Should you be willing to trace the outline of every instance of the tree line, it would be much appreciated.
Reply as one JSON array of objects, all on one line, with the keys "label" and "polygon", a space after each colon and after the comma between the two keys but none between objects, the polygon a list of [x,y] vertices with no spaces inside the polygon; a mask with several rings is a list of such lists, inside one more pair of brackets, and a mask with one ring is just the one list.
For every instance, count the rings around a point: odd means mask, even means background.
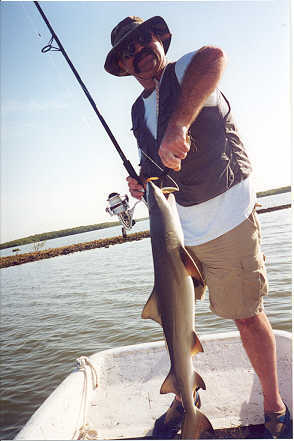
[{"label": "tree line", "polygon": [[[65,229],[48,232],[33,235],[11,241],[0,244],[0,250],[3,249],[24,245],[32,243],[36,243],[44,241],[61,237],[83,233],[102,229],[120,225],[120,221],[116,221],[112,222],[106,222],[98,224],[94,224],[85,226],[81,226]],[[137,219],[136,222],[146,219],[145,217],[141,219]]]},{"label": "tree line", "polygon": [[[71,235],[83,233],[102,229],[120,225],[119,220],[114,222],[106,222],[98,224],[94,224],[86,226],[82,226],[38,234],[33,235],[11,241],[0,244],[0,250],[12,247],[34,243],[42,242],[43,241]],[[292,191],[291,190],[291,186],[284,186],[286,187],[275,188],[277,189],[268,190],[260,192],[257,192],[257,197],[263,197]],[[138,222],[148,218],[142,218],[135,221]]]}]

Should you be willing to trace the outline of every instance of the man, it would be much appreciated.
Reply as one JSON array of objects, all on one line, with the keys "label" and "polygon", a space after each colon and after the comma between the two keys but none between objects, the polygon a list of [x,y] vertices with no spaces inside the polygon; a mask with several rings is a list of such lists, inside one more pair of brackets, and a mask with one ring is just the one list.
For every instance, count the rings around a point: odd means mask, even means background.
[{"label": "man", "polygon": [[[211,310],[222,317],[233,319],[238,327],[244,347],[261,383],[264,399],[265,425],[268,434],[274,438],[282,437],[289,428],[290,414],[279,393],[277,374],[275,341],[270,324],[263,309],[263,296],[267,294],[267,280],[263,256],[260,250],[260,229],[255,209],[256,200],[251,175],[252,167],[232,117],[229,102],[217,88],[226,64],[226,57],[221,49],[209,46],[182,57],[175,63],[168,63],[166,57],[172,35],[162,17],[153,17],[146,21],[136,17],[127,17],[114,28],[111,35],[112,48],[106,59],[105,70],[116,76],[132,75],[140,82],[144,90],[134,104],[132,110],[133,129],[141,154],[141,177],[157,176],[161,172],[154,164],[169,168],[168,174],[177,182],[180,191],[175,194],[186,246],[198,265],[208,286]],[[183,417],[183,409],[178,397],[175,398],[171,406],[156,422],[153,435],[158,438],[165,439],[175,437]],[[136,198],[142,198],[144,188],[134,178],[127,178],[131,195]],[[201,298],[204,291],[196,287],[196,297]],[[195,405],[200,405],[198,393]]]}]

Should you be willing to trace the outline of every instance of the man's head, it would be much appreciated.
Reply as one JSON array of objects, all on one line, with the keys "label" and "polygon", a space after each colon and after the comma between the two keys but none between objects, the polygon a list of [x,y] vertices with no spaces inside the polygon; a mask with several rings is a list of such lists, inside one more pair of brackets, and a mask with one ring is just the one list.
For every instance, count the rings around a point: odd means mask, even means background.
[{"label": "man's head", "polygon": [[111,42],[113,47],[106,58],[105,66],[105,70],[110,73],[117,76],[122,76],[133,75],[140,80],[152,78],[159,71],[160,71],[165,63],[165,55],[169,47],[171,38],[171,34],[165,22],[161,17],[157,16],[145,21],[138,17],[126,17],[113,30],[111,34]]}]

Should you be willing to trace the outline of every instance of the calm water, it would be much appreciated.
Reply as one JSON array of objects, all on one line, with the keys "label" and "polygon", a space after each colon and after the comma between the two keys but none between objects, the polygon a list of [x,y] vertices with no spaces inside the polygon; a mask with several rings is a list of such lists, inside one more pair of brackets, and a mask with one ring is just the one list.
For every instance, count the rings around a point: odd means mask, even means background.
[{"label": "calm water", "polygon": [[[1,439],[12,439],[32,414],[73,368],[76,358],[113,347],[162,339],[162,332],[157,324],[139,319],[141,310],[151,291],[153,283],[153,269],[150,240],[146,240],[118,245],[105,249],[96,249],[26,264],[1,270],[1,378]],[[270,284],[270,295],[265,301],[266,311],[274,328],[291,331],[291,215],[289,209],[260,215],[263,232],[263,250],[267,258],[266,262]],[[197,333],[203,334],[235,330],[234,322],[218,318],[210,312],[207,300],[197,303]],[[120,227],[48,241],[47,247],[62,246],[69,242],[74,243],[92,240],[103,236],[110,237],[120,234]],[[290,202],[290,193],[259,199],[264,207]],[[136,225],[136,231],[148,229],[148,222],[141,222]]]}]

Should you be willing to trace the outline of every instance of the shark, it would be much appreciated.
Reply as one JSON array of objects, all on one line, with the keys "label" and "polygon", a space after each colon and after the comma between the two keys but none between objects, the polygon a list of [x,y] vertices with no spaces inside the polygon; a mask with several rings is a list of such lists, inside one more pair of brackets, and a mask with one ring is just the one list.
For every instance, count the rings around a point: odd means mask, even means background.
[{"label": "shark", "polygon": [[184,246],[183,234],[176,206],[175,198],[173,193],[175,189],[167,187],[161,189],[150,180],[146,184],[146,195],[149,212],[150,230],[154,271],[154,288],[142,312],[142,318],[155,320],[162,326],[170,359],[170,370],[160,389],[161,394],[173,393],[180,397],[185,411],[181,434],[181,439],[199,439],[204,432],[214,432],[209,419],[194,405],[194,393],[199,388],[206,389],[205,383],[199,374],[193,369],[192,356],[204,350],[195,331],[195,313],[194,286],[199,284],[204,285],[200,271],[190,255]]}]

